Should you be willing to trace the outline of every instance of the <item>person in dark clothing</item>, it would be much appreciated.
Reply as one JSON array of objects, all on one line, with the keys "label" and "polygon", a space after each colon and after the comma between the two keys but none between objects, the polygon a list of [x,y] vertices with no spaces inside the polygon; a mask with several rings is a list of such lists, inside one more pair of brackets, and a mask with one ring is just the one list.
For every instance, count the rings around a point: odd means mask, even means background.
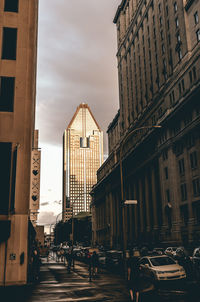
[{"label": "person in dark clothing", "polygon": [[68,253],[66,254],[67,264],[68,264],[67,267],[68,272],[70,273],[73,259],[73,254],[71,253],[73,253],[72,249],[69,249]]},{"label": "person in dark clothing", "polygon": [[93,274],[94,275],[96,276],[98,272],[99,262],[99,258],[97,253],[95,252],[97,251],[94,251],[91,257],[91,263]]},{"label": "person in dark clothing", "polygon": [[136,302],[140,301],[139,300],[139,295],[141,283],[140,276],[139,258],[137,254],[136,253],[132,256],[129,257],[127,262],[128,274],[128,285],[130,293],[131,301],[134,301],[134,295],[136,298]]},{"label": "person in dark clothing", "polygon": [[33,277],[33,281],[35,281],[39,280],[40,265],[41,263],[39,253],[37,249],[34,249],[32,257],[32,267]]}]

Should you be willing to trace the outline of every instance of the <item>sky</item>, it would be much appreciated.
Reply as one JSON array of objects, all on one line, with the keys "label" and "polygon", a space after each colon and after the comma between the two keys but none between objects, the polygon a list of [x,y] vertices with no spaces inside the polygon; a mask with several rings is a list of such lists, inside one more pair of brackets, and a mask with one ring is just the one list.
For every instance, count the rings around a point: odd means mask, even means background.
[{"label": "sky", "polygon": [[116,114],[119,107],[118,88],[117,65],[116,55],[117,49],[117,43],[116,26],[113,21],[118,5],[122,2],[119,0],[39,0],[38,40],[37,75],[36,116],[36,129],[39,129],[39,146],[41,149],[41,166],[40,205],[39,224],[49,224],[54,222],[60,218],[62,193],[62,136],[73,116],[78,105],[83,102],[89,105],[94,116],[104,133],[104,150],[105,158],[107,155],[107,135],[106,131],[108,126]]}]

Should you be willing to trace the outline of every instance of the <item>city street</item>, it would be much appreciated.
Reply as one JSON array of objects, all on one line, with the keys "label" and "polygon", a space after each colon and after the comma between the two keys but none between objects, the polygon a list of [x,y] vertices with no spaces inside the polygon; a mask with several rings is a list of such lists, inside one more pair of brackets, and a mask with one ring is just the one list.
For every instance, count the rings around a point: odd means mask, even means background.
[{"label": "city street", "polygon": [[[98,278],[93,280],[90,283],[89,278],[88,269],[86,265],[76,261],[75,268],[68,274],[66,266],[62,263],[56,263],[53,259],[49,261],[49,263],[44,260],[41,270],[40,282],[34,285],[30,285],[26,287],[20,287],[11,289],[7,288],[5,293],[2,289],[1,298],[4,296],[3,302],[13,301],[13,298],[17,297],[17,301],[28,302],[52,301],[56,302],[89,301],[87,302],[104,301],[123,302],[130,301],[126,283],[121,276],[115,275],[109,272],[102,270]],[[185,286],[169,286],[168,288],[164,287],[158,290],[145,292],[146,293],[141,294],[140,302],[151,301],[159,302],[164,301],[177,302],[175,301],[184,302],[190,301],[195,302],[199,302],[200,300],[198,288],[194,285],[193,289],[190,285],[191,290],[187,291],[188,284]],[[148,289],[152,289],[150,285]]]}]

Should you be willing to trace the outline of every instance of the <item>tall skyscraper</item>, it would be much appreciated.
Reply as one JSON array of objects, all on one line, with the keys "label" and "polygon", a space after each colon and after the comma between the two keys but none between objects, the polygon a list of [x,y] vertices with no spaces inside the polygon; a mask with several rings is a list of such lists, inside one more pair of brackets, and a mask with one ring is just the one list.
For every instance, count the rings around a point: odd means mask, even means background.
[{"label": "tall skyscraper", "polygon": [[33,240],[29,240],[31,232],[33,228],[29,220],[29,199],[30,193],[31,159],[35,119],[35,101],[36,79],[37,36],[38,12],[38,0],[5,0],[0,2],[0,16],[1,20],[0,29],[0,43],[1,47],[0,68],[0,145],[1,167],[1,176],[0,189],[1,193],[0,204],[0,286],[15,285],[27,284],[28,269],[27,268],[30,262],[30,246]]},{"label": "tall skyscraper", "polygon": [[83,103],[78,106],[72,119],[64,133],[63,140],[63,220],[66,221],[72,216],[72,209],[74,215],[80,212],[90,212],[90,203],[91,199],[90,192],[97,179],[96,173],[103,161],[103,134],[88,105]]}]

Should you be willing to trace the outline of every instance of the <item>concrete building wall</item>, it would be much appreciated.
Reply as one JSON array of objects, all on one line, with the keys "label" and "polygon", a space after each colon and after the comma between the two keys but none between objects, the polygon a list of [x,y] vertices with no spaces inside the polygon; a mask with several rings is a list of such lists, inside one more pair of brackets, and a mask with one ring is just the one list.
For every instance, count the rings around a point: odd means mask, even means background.
[{"label": "concrete building wall", "polygon": [[[108,241],[111,246],[145,243],[164,244],[194,244],[200,239],[199,216],[200,203],[199,199],[200,193],[199,187],[200,179],[199,162],[200,158],[199,117],[200,71],[199,65],[200,41],[198,33],[199,27],[199,1],[155,1],[151,0],[143,1],[123,0],[119,6],[114,19],[117,29],[118,49],[117,53],[119,81],[120,131],[118,144],[113,144],[115,124],[108,128],[109,146],[109,157],[97,172],[98,183],[93,190],[94,195],[92,204],[95,208],[97,221],[96,234],[97,241]],[[119,163],[121,150],[124,193],[124,199],[138,199],[137,206],[122,207]],[[161,130],[149,129],[136,131],[139,127],[161,125]],[[111,225],[108,230],[104,214],[106,208],[106,217],[110,216]],[[124,140],[123,150],[120,149]],[[131,137],[130,131],[135,131]]]},{"label": "concrete building wall", "polygon": [[[2,77],[7,78],[7,77],[14,78],[14,98],[8,109],[5,100],[5,94],[2,95],[3,87],[1,84],[0,118],[0,143],[1,147],[0,152],[3,153],[3,148],[7,143],[11,143],[11,154],[10,159],[3,163],[5,168],[6,164],[10,173],[10,177],[5,184],[10,190],[6,200],[4,208],[0,212],[0,223],[2,224],[6,221],[11,221],[10,233],[8,240],[1,240],[0,245],[0,285],[23,284],[27,283],[28,245],[28,222],[29,210],[31,154],[33,139],[35,108],[36,67],[37,45],[37,24],[38,4],[38,0],[19,0],[18,11],[14,12],[10,11],[5,11],[6,0],[0,2],[0,52],[2,55],[0,61],[0,69],[1,83],[3,83]],[[5,58],[2,52],[6,44],[10,42],[5,35],[5,28],[12,29],[16,29],[16,58]]]}]

